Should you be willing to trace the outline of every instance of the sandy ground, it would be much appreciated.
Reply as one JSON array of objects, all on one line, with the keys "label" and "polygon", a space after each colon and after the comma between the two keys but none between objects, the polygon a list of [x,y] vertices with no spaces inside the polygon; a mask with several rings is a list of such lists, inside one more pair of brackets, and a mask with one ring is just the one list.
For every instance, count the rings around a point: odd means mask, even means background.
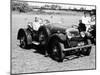
[{"label": "sandy ground", "polygon": [[64,62],[60,63],[57,62],[53,60],[49,57],[43,57],[45,56],[41,54],[36,52],[36,49],[32,49],[28,50],[20,48],[17,44],[17,33],[19,29],[19,28],[23,28],[26,27],[27,22],[29,21],[33,21],[34,17],[37,16],[41,17],[42,18],[50,19],[51,21],[52,22],[58,22],[62,20],[63,20],[63,21],[65,25],[65,26],[69,26],[73,24],[78,24],[78,20],[80,19],[82,15],[76,16],[54,15],[53,16],[52,14],[53,18],[49,18],[52,16],[50,15],[34,15],[18,14],[13,14],[12,17],[12,37],[11,35],[12,39],[12,48],[11,52],[12,56],[11,57],[12,73],[26,73],[43,72],[58,71],[62,71],[67,70],[65,71],[72,70],[76,70],[91,69],[95,69],[95,48],[93,45],[92,50],[90,56],[87,56],[76,58],[73,56],[69,56],[70,60],[64,59]]}]

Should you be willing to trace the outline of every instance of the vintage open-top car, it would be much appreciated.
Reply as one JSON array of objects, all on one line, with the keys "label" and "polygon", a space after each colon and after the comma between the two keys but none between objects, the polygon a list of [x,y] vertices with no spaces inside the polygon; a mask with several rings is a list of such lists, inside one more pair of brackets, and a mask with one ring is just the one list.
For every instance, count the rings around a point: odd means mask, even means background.
[{"label": "vintage open-top car", "polygon": [[23,28],[19,29],[17,39],[20,40],[20,47],[25,48],[30,47],[28,46],[35,42],[37,44],[41,46],[42,49],[43,47],[45,54],[47,54],[52,58],[58,61],[62,62],[65,56],[66,54],[66,56],[69,55],[76,54],[78,56],[82,54],[83,55],[87,55],[87,56],[90,54],[91,50],[91,42],[87,35],[85,34],[87,33],[82,32],[80,33],[77,27],[77,26],[72,27],[70,28],[66,28],[60,24],[58,23],[51,23],[53,24],[44,25],[40,26],[38,30],[39,31],[35,31],[32,27],[28,25],[28,27],[27,28]]}]

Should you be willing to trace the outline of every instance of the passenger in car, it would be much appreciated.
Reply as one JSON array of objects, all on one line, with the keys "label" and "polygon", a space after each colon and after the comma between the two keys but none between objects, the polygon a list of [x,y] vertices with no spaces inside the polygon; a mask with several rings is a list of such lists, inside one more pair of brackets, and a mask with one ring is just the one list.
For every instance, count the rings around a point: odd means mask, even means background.
[{"label": "passenger in car", "polygon": [[35,19],[33,23],[33,30],[38,31],[39,28],[42,24],[42,19],[41,19],[37,17],[35,17]]}]

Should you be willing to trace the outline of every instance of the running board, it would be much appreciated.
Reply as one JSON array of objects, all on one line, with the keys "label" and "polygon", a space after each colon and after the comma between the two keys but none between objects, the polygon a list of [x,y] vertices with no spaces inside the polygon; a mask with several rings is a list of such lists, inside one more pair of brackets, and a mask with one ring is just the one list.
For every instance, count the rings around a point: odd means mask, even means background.
[{"label": "running board", "polygon": [[69,48],[63,49],[63,51],[67,51],[71,50],[84,48],[89,47],[93,46],[92,45],[92,44],[89,45],[81,46]]}]

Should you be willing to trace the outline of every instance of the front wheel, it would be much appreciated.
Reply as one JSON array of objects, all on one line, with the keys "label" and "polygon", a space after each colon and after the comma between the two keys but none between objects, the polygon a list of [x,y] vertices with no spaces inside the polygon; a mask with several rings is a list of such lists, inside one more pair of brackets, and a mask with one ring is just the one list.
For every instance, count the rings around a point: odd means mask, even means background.
[{"label": "front wheel", "polygon": [[63,62],[64,56],[63,50],[64,48],[64,44],[63,44],[58,41],[54,41],[51,45],[50,51],[51,50],[50,56],[55,60],[59,62]]},{"label": "front wheel", "polygon": [[[91,51],[91,47],[87,47],[89,48],[83,48],[81,52],[83,55],[88,56],[89,56]],[[88,45],[92,43],[91,42],[88,38],[87,40],[87,43]]]}]

